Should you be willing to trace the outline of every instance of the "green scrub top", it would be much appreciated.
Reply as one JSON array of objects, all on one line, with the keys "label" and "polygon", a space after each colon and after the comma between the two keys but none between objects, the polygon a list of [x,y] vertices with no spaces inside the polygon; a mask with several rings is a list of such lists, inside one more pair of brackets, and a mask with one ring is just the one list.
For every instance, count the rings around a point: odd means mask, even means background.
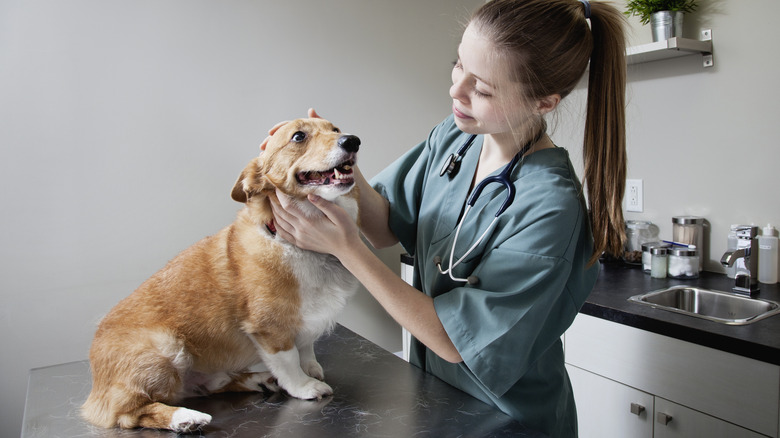
[{"label": "green scrub top", "polygon": [[[570,383],[565,369],[561,336],[571,324],[596,281],[599,264],[586,266],[594,248],[583,193],[566,150],[558,147],[538,151],[523,158],[513,170],[510,178],[516,189],[514,201],[499,219],[494,229],[454,271],[454,277],[478,276],[478,283],[473,285],[452,281],[449,276],[440,274],[432,259],[441,255],[444,270],[450,266],[449,255],[456,228],[466,202],[482,145],[483,137],[479,135],[462,161],[460,171],[453,177],[438,175],[445,159],[465,142],[469,135],[459,131],[451,115],[432,130],[428,138],[409,151],[372,180],[372,186],[390,202],[389,225],[406,251],[415,257],[415,286],[433,298],[437,314],[464,361],[458,364],[447,363],[414,339],[410,361],[439,378],[510,415],[529,427],[553,436],[577,436],[576,410]],[[487,228],[505,199],[506,190],[502,184],[494,183],[487,186],[466,218],[457,240],[455,260],[461,257]]]}]

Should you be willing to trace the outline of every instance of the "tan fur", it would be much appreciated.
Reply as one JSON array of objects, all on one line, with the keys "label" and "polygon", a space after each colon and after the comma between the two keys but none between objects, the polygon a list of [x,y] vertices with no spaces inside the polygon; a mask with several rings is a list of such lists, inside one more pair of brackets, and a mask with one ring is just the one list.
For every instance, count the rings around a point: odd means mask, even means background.
[{"label": "tan fur", "polygon": [[[299,250],[268,231],[266,225],[274,221],[269,201],[277,189],[302,202],[310,192],[355,208],[352,215],[357,215],[357,189],[347,183],[329,186],[300,184],[295,176],[304,171],[324,171],[338,165],[334,160],[354,159],[355,151],[347,152],[337,144],[342,134],[329,122],[319,119],[298,119],[279,129],[259,157],[252,160],[236,182],[231,197],[246,204],[233,224],[187,248],[111,310],[98,327],[89,353],[94,387],[82,408],[83,417],[101,427],[148,427],[186,432],[201,427],[211,421],[208,415],[175,407],[175,403],[187,395],[234,391],[260,391],[262,385],[275,391],[277,377],[283,389],[300,398],[318,398],[329,393],[330,387],[311,378],[322,379],[322,370],[314,359],[311,344],[323,331],[332,326],[335,315],[358,284],[333,257]],[[264,360],[272,373],[250,373],[247,368]],[[300,357],[301,370],[286,371],[288,360]],[[295,133],[305,133],[305,141],[291,141]],[[172,424],[177,411],[186,420]],[[308,204],[308,214],[321,214]]]}]

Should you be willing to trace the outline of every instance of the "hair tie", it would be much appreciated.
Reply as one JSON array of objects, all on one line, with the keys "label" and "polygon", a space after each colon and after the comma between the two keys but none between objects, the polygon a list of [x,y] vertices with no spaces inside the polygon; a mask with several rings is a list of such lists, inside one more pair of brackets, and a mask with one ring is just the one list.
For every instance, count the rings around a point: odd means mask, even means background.
[{"label": "hair tie", "polygon": [[585,17],[586,19],[590,19],[591,17],[591,13],[590,4],[589,0],[578,0],[584,5]]}]

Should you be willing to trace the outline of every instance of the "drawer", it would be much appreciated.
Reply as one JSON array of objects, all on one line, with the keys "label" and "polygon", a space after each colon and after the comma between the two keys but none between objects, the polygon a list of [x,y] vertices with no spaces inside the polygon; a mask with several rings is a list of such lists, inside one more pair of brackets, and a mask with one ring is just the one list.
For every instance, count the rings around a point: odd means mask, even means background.
[{"label": "drawer", "polygon": [[660,335],[587,315],[579,314],[565,336],[566,362],[599,375],[767,435],[778,436],[778,414],[780,407],[780,367],[767,363]]}]

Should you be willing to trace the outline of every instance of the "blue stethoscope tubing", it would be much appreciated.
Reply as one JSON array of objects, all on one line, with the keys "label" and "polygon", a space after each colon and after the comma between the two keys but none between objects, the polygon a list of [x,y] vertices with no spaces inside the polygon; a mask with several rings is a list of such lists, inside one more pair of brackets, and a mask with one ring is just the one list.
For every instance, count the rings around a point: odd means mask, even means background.
[{"label": "blue stethoscope tubing", "polygon": [[[468,257],[494,227],[499,217],[513,202],[515,195],[515,188],[508,177],[521,158],[533,144],[539,140],[544,132],[544,129],[535,138],[527,143],[510,161],[499,174],[488,176],[477,184],[467,201],[463,215],[457,227],[450,252],[449,263],[449,268],[443,270],[441,256],[434,257],[434,261],[440,274],[447,275],[454,281],[467,283],[473,285],[479,282],[477,277],[472,275],[466,278],[455,277],[452,271]],[[475,243],[459,258],[453,263],[455,247],[462,227],[468,214],[485,187],[492,183],[500,183],[507,189],[504,201],[499,208],[490,224]],[[448,156],[440,172],[440,176],[449,175],[451,179],[459,169],[460,162],[477,136],[471,134],[456,153]]]},{"label": "blue stethoscope tubing", "polygon": [[[467,208],[474,205],[479,196],[485,187],[490,183],[497,182],[505,186],[507,193],[505,200],[495,214],[496,218],[507,209],[514,199],[515,193],[515,188],[509,179],[511,171],[533,142],[529,142],[523,149],[516,154],[498,175],[493,175],[485,178],[477,185],[467,201]],[[458,171],[462,158],[471,146],[478,135],[474,134],[469,136],[461,147],[455,153],[448,156],[440,172],[440,176],[449,175],[451,179]]]}]

